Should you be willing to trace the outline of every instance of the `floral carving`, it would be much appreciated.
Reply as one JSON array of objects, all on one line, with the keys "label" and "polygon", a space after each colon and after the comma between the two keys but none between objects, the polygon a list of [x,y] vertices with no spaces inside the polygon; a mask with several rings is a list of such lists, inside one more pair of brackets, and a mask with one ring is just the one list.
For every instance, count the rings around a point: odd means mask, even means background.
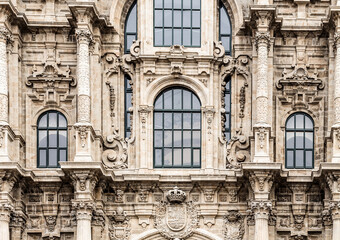
[{"label": "floral carving", "polygon": [[53,232],[55,228],[56,224],[57,216],[53,216],[49,215],[51,216],[45,216],[45,220],[47,228],[49,232]]}]

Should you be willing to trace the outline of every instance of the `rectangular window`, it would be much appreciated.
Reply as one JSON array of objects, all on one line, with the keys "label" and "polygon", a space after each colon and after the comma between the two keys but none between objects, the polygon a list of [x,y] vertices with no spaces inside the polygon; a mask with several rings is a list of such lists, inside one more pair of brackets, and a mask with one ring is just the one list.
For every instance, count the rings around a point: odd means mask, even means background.
[{"label": "rectangular window", "polygon": [[183,45],[187,47],[200,47],[201,43],[201,0],[154,0],[154,45],[162,47],[176,45]]}]

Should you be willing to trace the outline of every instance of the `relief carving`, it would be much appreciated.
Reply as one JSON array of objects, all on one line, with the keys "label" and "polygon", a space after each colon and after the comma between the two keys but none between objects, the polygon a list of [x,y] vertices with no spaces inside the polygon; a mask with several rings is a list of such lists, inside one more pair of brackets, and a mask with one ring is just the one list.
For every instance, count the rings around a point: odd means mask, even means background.
[{"label": "relief carving", "polygon": [[113,214],[108,216],[110,221],[109,232],[109,234],[110,240],[128,240],[130,235],[130,232],[131,228],[129,218],[128,218],[126,213],[122,207],[117,207],[117,211],[113,211]]},{"label": "relief carving", "polygon": [[242,240],[245,232],[244,225],[244,219],[242,215],[236,210],[230,210],[224,217],[225,227],[225,231],[224,236],[225,234],[225,240]]}]

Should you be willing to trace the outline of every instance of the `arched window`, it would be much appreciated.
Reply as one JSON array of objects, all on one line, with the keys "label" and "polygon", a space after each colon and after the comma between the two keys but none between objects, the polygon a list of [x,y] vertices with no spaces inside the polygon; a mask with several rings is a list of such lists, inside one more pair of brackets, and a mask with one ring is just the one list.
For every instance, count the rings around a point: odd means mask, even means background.
[{"label": "arched window", "polygon": [[219,24],[219,41],[221,41],[223,46],[224,46],[226,54],[229,55],[231,54],[231,41],[232,31],[230,19],[226,9],[223,3],[220,0]]},{"label": "arched window", "polygon": [[38,163],[38,167],[43,168],[54,168],[59,167],[59,162],[67,161],[67,145],[68,147],[67,121],[63,114],[59,112],[55,111],[49,111],[42,114],[39,118],[37,124],[37,137],[38,141],[37,143],[38,147],[37,149]]},{"label": "arched window", "polygon": [[227,142],[231,137],[231,79],[229,75],[225,80],[224,100],[225,117],[224,122],[224,134]]},{"label": "arched window", "polygon": [[165,90],[156,98],[154,106],[154,168],[199,168],[201,164],[201,105],[197,96],[187,89],[175,87]]},{"label": "arched window", "polygon": [[125,138],[130,138],[131,132],[131,114],[130,109],[132,106],[132,96],[133,92],[132,87],[130,84],[131,79],[129,75],[125,74],[124,79],[125,97],[125,118],[124,116],[125,122]]},{"label": "arched window", "polygon": [[125,26],[125,31],[124,33],[125,41],[124,45],[125,53],[129,53],[130,52],[130,48],[133,43],[134,40],[137,40],[137,2],[134,2],[130,9],[126,19]]},{"label": "arched window", "polygon": [[286,164],[286,168],[297,169],[309,169],[314,168],[314,124],[312,118],[308,115],[304,113],[294,113],[287,119],[286,124],[286,141],[285,146]]},{"label": "arched window", "polygon": [[200,47],[201,43],[201,0],[154,0],[154,46],[160,46],[183,45],[187,47]]}]

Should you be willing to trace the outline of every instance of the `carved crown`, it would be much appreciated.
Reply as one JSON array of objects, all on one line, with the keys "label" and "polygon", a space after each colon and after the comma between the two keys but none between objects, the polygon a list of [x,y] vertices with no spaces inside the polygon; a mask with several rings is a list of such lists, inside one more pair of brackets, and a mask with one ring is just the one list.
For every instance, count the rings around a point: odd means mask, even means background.
[{"label": "carved crown", "polygon": [[174,187],[174,189],[173,190],[169,190],[166,197],[167,197],[168,201],[171,203],[181,203],[185,201],[186,197],[186,193],[183,191],[178,189],[178,187]]}]

